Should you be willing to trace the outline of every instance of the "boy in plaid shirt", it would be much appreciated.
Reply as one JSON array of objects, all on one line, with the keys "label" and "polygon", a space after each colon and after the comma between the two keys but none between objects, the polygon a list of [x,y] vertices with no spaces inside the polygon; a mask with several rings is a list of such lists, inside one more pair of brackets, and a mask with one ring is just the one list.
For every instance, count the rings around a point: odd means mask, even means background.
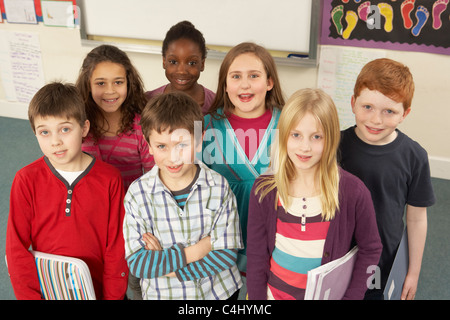
[{"label": "boy in plaid shirt", "polygon": [[203,128],[203,115],[197,103],[184,93],[167,93],[150,100],[142,113],[140,124],[145,138],[149,145],[149,149],[155,160],[155,167],[150,171],[132,183],[125,197],[125,209],[124,230],[126,257],[131,274],[141,279],[142,299],[224,299],[237,297],[242,281],[236,264],[237,250],[243,247],[235,197],[224,177],[207,167],[202,162],[194,161],[196,151],[201,151],[201,134],[194,135],[194,127]]}]

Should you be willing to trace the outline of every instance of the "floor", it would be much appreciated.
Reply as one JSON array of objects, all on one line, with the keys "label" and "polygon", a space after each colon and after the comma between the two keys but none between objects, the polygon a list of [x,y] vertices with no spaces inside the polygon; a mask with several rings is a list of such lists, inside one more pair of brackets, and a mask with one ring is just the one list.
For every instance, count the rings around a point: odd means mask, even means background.
[{"label": "floor", "polygon": [[[450,251],[450,217],[449,213],[450,203],[450,180],[437,179],[433,178],[432,180],[438,203],[428,209],[428,234],[416,300],[450,300],[450,288],[449,284],[450,274],[450,259],[448,255]],[[0,300],[16,300],[8,276],[6,265],[3,260],[5,252],[5,237],[9,206],[9,194],[12,182],[16,171],[28,164],[42,155],[28,122],[24,120],[0,117],[0,227]]]}]

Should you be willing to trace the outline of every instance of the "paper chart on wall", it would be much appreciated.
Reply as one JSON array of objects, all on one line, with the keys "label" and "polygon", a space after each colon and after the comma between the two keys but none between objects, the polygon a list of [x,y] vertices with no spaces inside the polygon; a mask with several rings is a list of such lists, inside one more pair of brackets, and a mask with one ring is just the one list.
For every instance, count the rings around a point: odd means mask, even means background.
[{"label": "paper chart on wall", "polygon": [[19,32],[0,30],[0,77],[5,94],[6,100],[16,102],[29,103],[34,94],[45,84],[39,38],[37,33]]},{"label": "paper chart on wall", "polygon": [[59,26],[72,28],[75,27],[74,18],[74,14],[73,5],[72,1],[42,1],[41,4],[42,10],[42,14],[44,25],[49,26]]},{"label": "paper chart on wall", "polygon": [[16,23],[33,24],[37,24],[37,21],[34,0],[5,0],[4,3],[8,23]]},{"label": "paper chart on wall", "polygon": [[322,89],[331,96],[335,104],[339,114],[340,125],[342,130],[351,126],[355,123],[353,114],[351,108],[351,99],[355,82],[358,75],[363,66],[368,62],[375,59],[385,57],[387,53],[383,50],[372,50],[331,46],[321,46],[320,59],[318,73],[318,88]]}]

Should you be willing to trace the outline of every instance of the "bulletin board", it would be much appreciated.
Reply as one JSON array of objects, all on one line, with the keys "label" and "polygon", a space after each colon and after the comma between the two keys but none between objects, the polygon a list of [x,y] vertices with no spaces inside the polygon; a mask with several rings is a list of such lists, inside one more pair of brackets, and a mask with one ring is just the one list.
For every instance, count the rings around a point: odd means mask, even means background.
[{"label": "bulletin board", "polygon": [[424,52],[450,55],[450,9],[449,0],[399,0],[395,1],[387,0],[324,0],[322,25],[321,44],[325,44],[374,48],[379,48],[395,50]]},{"label": "bulletin board", "polygon": [[78,0],[77,4],[81,9],[81,29],[88,35],[94,35],[132,39],[146,39],[162,41],[170,27],[182,20],[189,20],[203,33],[208,47],[213,46],[233,47],[240,42],[251,41],[261,45],[270,50],[286,52],[286,57],[290,54],[296,54],[295,58],[315,59],[316,55],[321,15],[320,1],[314,0],[277,0],[189,0],[98,0],[92,1]]}]

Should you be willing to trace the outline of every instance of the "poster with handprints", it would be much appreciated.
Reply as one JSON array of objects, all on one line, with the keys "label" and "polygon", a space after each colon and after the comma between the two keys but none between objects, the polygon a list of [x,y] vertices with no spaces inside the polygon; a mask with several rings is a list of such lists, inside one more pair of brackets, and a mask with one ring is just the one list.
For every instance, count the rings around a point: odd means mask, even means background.
[{"label": "poster with handprints", "polygon": [[321,38],[319,43],[326,44],[366,47],[410,51],[417,51],[444,54],[450,54],[450,9],[449,0],[324,0]]}]

